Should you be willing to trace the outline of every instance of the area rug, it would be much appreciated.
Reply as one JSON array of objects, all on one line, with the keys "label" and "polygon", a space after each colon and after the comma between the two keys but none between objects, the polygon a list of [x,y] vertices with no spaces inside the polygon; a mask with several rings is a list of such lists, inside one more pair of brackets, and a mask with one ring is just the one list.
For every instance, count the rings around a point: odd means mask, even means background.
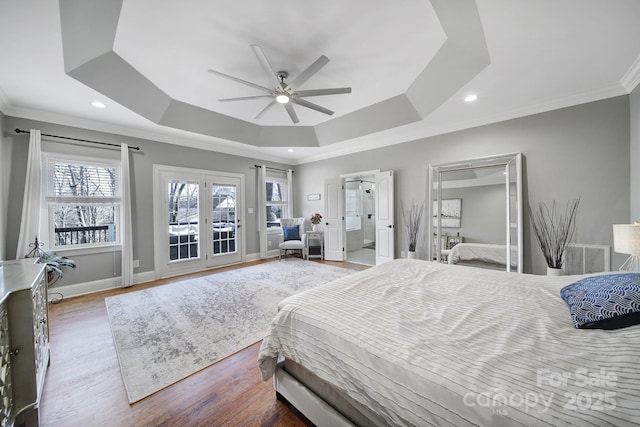
[{"label": "area rug", "polygon": [[277,305],[283,299],[298,292],[315,287],[354,272],[350,270],[319,263],[292,258],[225,271],[116,296],[105,299],[112,333],[129,402],[133,403],[186,377],[262,339],[270,322],[277,312]]}]

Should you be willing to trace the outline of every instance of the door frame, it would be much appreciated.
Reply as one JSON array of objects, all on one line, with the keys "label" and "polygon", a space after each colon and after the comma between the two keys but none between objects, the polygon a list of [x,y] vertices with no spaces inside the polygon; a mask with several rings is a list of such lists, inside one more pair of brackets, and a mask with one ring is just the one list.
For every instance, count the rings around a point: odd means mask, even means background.
[{"label": "door frame", "polygon": [[214,254],[214,246],[212,226],[213,224],[213,218],[208,216],[206,218],[207,230],[211,231],[212,235],[207,240],[205,257],[207,268],[212,268],[235,264],[244,261],[244,219],[241,215],[244,209],[243,203],[244,183],[242,176],[236,174],[222,173],[217,172],[215,175],[206,174],[205,179],[205,203],[206,213],[211,213],[213,217],[212,206],[212,190],[210,186],[215,184],[224,185],[237,185],[236,194],[240,193],[240,198],[236,197],[235,204],[235,220],[236,246],[238,250],[232,253],[218,254]]},{"label": "door frame", "polygon": [[[376,177],[382,172],[387,172],[380,169],[374,169],[370,170],[340,174],[339,177],[342,181],[343,187],[347,178],[351,178],[356,179],[359,177],[367,176],[370,177]],[[344,245],[346,246],[346,225],[343,220],[341,233],[342,231]],[[375,200],[375,206],[377,206],[378,202],[379,193],[377,187],[374,194]],[[345,210],[346,206],[343,200],[342,207],[342,217],[345,218]],[[378,240],[377,229],[376,232],[376,248],[378,248]],[[378,249],[376,249],[376,265],[378,258]],[[347,256],[345,251],[345,261]],[[395,198],[393,203],[395,207]],[[394,243],[394,251],[395,249],[395,242]],[[395,257],[395,252],[392,256]],[[395,234],[393,239],[395,240]]]},{"label": "door frame", "polygon": [[[167,261],[168,255],[168,246],[163,243],[167,238],[167,232],[165,226],[165,219],[166,207],[165,203],[166,191],[164,178],[166,174],[182,174],[187,177],[201,176],[202,186],[199,191],[200,198],[199,205],[200,218],[208,218],[208,205],[209,196],[205,193],[209,190],[203,186],[209,176],[218,176],[240,178],[240,191],[239,203],[241,207],[236,213],[236,219],[245,224],[245,213],[242,207],[245,206],[245,175],[241,174],[209,170],[188,168],[167,165],[153,164],[153,230],[154,264],[154,275],[156,279],[168,277],[200,271],[214,267],[207,267],[207,244],[201,246],[198,258],[170,267]],[[239,243],[241,247],[240,254],[241,262],[246,261],[246,233],[241,231]]]}]

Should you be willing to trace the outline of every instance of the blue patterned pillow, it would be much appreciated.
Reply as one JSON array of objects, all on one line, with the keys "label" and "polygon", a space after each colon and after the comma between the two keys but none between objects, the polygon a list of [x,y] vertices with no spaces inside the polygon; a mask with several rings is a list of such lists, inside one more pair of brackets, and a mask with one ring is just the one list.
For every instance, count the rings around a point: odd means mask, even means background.
[{"label": "blue patterned pillow", "polygon": [[594,276],[582,279],[562,288],[560,295],[568,304],[572,320],[576,328],[606,329],[617,329],[640,324],[640,273],[622,273]]},{"label": "blue patterned pillow", "polygon": [[286,226],[282,227],[283,229],[284,241],[295,240],[301,240],[299,233],[299,226],[297,225],[295,226]]}]

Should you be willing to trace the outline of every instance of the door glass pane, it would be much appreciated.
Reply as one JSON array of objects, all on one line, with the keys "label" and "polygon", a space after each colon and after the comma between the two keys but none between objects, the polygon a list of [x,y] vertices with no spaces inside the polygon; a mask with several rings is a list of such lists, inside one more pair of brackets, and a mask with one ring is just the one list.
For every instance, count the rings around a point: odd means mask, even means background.
[{"label": "door glass pane", "polygon": [[234,253],[237,251],[236,238],[236,185],[226,185],[212,184],[212,213],[213,235],[213,254],[223,254]]},{"label": "door glass pane", "polygon": [[169,257],[170,261],[190,259],[199,257],[199,182],[173,180],[169,180],[168,185],[168,213],[169,235]]}]

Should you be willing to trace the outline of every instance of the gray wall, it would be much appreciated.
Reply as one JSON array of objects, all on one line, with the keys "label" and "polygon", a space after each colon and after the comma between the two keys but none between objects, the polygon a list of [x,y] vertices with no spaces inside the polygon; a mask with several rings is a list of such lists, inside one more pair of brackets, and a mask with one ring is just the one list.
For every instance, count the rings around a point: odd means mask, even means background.
[{"label": "gray wall", "polygon": [[[255,214],[246,214],[248,207],[257,212],[257,198],[256,193],[257,175],[253,165],[260,164],[280,168],[291,168],[291,166],[209,151],[183,147],[159,142],[104,133],[6,116],[2,141],[3,152],[9,151],[11,164],[7,212],[6,259],[14,259],[15,255],[22,204],[29,136],[25,134],[16,135],[12,130],[16,128],[27,130],[34,128],[39,129],[44,133],[114,143],[126,142],[131,146],[141,146],[140,152],[133,151],[130,157],[131,169],[134,259],[139,259],[140,265],[134,272],[139,273],[154,270],[153,195],[152,169],[154,164],[158,164],[225,172],[240,173],[245,175],[245,210],[246,254],[254,254],[259,252],[259,241]],[[68,273],[59,283],[60,286],[109,278],[120,274],[120,253],[116,252],[107,254],[72,256],[79,263],[77,269]],[[77,145],[58,144],[60,152],[73,152],[79,154],[96,149],[83,149]]]},{"label": "gray wall", "polygon": [[442,199],[461,199],[461,228],[443,228],[442,233],[448,235],[459,235],[464,237],[464,242],[473,243],[506,244],[506,204],[505,185],[499,185],[477,186],[464,188],[442,189]]},{"label": "gray wall", "polygon": [[[570,199],[581,197],[575,242],[612,245],[612,223],[628,222],[630,207],[630,171],[629,166],[630,144],[629,95],[608,99],[465,130],[298,166],[297,174],[296,213],[307,217],[323,208],[323,203],[306,201],[306,194],[324,193],[323,182],[327,177],[337,177],[342,174],[375,169],[396,171],[396,226],[400,213],[400,201],[423,200],[427,196],[427,165],[445,163],[463,159],[521,151],[525,157],[523,170],[524,206],[555,200],[563,204]],[[525,214],[524,229],[524,271],[544,275],[545,264],[537,243],[532,239],[530,222]],[[396,256],[407,247],[401,230],[397,225],[396,244]],[[625,260],[626,256],[612,253],[612,265],[615,269]],[[418,256],[425,258],[426,247],[424,243],[418,247]]]},{"label": "gray wall", "polygon": [[640,85],[630,94],[630,185],[630,222],[636,221],[640,221]]},{"label": "gray wall", "polygon": [[[622,96],[503,122],[298,166],[294,186],[295,200],[294,215],[308,217],[317,212],[324,212],[324,194],[321,201],[306,201],[306,194],[324,193],[323,181],[347,173],[376,169],[396,171],[396,225],[400,214],[400,201],[422,200],[426,198],[427,168],[429,164],[447,163],[460,159],[514,152],[524,153],[524,203],[535,205],[540,201],[549,202],[553,200],[563,203],[578,196],[582,197],[575,242],[612,245],[611,224],[630,220],[630,181],[634,182],[637,194],[638,179],[630,176],[630,133],[633,132],[633,163],[638,166],[640,93],[636,90],[632,96]],[[8,193],[5,259],[14,257],[22,200],[28,136],[14,134],[11,130],[17,127],[25,129],[38,128],[47,133],[111,142],[124,142],[142,147],[142,151],[131,156],[134,209],[134,258],[141,260],[138,272],[153,271],[152,167],[154,163],[238,173],[246,175],[246,208],[256,208],[256,174],[252,167],[257,162],[284,169],[290,166],[145,140],[10,117],[3,117],[2,152],[11,167],[8,173],[3,163],[3,176],[9,176],[9,181],[4,183]],[[90,256],[78,260],[80,265],[68,284],[100,279],[113,276],[114,256]],[[530,221],[525,218],[525,272],[544,273],[544,261],[535,241],[531,239]],[[254,215],[246,215],[247,242],[246,253],[258,253],[258,235]],[[399,226],[396,241],[396,256],[407,247]],[[612,254],[615,269],[627,258],[623,255]],[[426,245],[418,246],[418,255],[425,257]],[[636,207],[634,216],[640,216]]]}]

